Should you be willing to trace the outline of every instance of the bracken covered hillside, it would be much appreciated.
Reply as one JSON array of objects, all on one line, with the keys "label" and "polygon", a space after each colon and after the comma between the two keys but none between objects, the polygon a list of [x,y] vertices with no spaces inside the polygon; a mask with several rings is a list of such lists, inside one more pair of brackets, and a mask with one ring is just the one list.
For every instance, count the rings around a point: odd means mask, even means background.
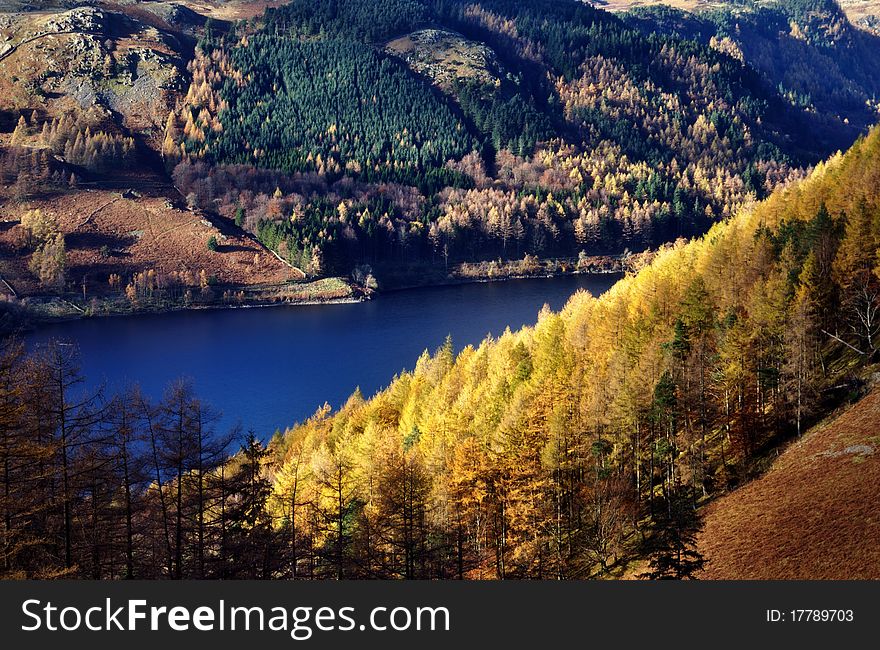
[{"label": "bracken covered hillside", "polygon": [[337,280],[335,291],[325,292],[317,284],[304,283],[304,274],[278,258],[253,237],[206,211],[197,210],[175,187],[159,154],[167,116],[190,84],[187,62],[192,58],[196,33],[204,30],[205,18],[176,3],[104,3],[91,6],[0,9],[0,294],[4,308],[38,317],[69,316],[291,299],[309,293],[319,299],[351,298],[351,289]]},{"label": "bracken covered hillside", "polygon": [[880,391],[876,390],[840,416],[813,429],[786,450],[766,475],[712,504],[707,510],[704,530],[699,539],[699,547],[707,561],[704,577],[716,579],[880,579],[880,509],[878,503],[880,480]]}]

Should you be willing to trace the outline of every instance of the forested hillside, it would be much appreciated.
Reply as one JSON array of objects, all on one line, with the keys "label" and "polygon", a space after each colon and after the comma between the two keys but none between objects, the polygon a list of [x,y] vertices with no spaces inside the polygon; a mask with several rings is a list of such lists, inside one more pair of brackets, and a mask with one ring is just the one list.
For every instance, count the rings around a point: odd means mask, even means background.
[{"label": "forested hillside", "polygon": [[[340,277],[352,297],[380,289],[460,280],[636,266],[627,254],[698,234],[781,185],[803,176],[812,164],[849,145],[877,119],[878,37],[853,27],[831,0],[788,0],[758,5],[739,3],[693,14],[654,9],[617,16],[579,1],[449,0],[294,0],[281,6],[200,3],[196,9],[221,19],[207,20],[175,3],[121,4],[101,0],[94,6],[7,10],[0,22],[0,169],[0,193],[3,296],[37,303],[37,316],[100,313],[287,299],[284,286],[265,294],[262,285]],[[20,224],[33,209],[57,221],[62,240],[53,244],[56,272],[42,272],[44,256]],[[179,301],[168,287],[137,298],[138,275],[154,271],[163,281],[181,270],[194,279],[203,273],[219,291],[188,280]]]},{"label": "forested hillside", "polygon": [[340,160],[349,170],[369,179],[395,178],[409,172],[408,184],[433,184],[437,188],[455,181],[451,170],[433,180],[448,159],[459,159],[475,147],[468,133],[448,102],[409,74],[403,64],[370,48],[345,40],[325,40],[302,42],[259,35],[249,39],[247,47],[234,48],[230,63],[248,82],[242,81],[240,92],[228,92],[228,115],[220,132],[203,145],[223,162],[247,163],[257,158],[262,166],[290,171],[311,170],[323,165],[326,173],[341,173]]},{"label": "forested hillside", "polygon": [[[702,505],[765,469],[780,444],[797,437],[832,408],[859,397],[877,362],[880,300],[880,129],[875,129],[848,152],[818,166],[809,177],[716,226],[704,238],[667,247],[643,271],[625,278],[598,299],[577,293],[559,314],[543,310],[534,326],[457,351],[451,341],[368,400],[357,391],[337,413],[327,407],[264,445],[257,436],[222,435],[213,413],[185,383],[171,386],[163,399],[154,403],[133,390],[114,395],[85,392],[73,347],[58,343],[29,356],[7,339],[0,354],[0,571],[6,577],[325,578],[480,578],[693,577],[705,564],[695,543]],[[241,442],[240,451],[228,457],[231,440]]]},{"label": "forested hillside", "polygon": [[542,312],[536,325],[455,353],[451,344],[418,360],[414,371],[395,378],[388,389],[369,400],[356,393],[338,414],[321,413],[272,442],[273,493],[269,508],[292,529],[311,571],[356,575],[422,577],[571,578],[614,574],[622,559],[636,555],[648,559],[647,573],[654,577],[688,577],[699,570],[703,561],[693,546],[700,503],[748,479],[772,447],[799,434],[832,404],[858,393],[861,379],[876,360],[880,294],[877,260],[880,225],[880,129],[849,151],[818,167],[809,178],[711,230],[704,239],[667,248],[643,271],[622,281],[599,299],[578,293],[560,313]]},{"label": "forested hillside", "polygon": [[[701,232],[751,199],[764,197],[777,184],[799,175],[803,167],[850,143],[864,126],[790,100],[786,90],[732,53],[689,34],[648,32],[584,3],[568,0],[466,2],[413,0],[310,2],[296,0],[249,22],[204,35],[191,67],[192,83],[182,108],[168,117],[164,151],[178,184],[198,204],[235,220],[296,265],[319,258],[323,269],[348,273],[355,265],[446,265],[450,262],[605,253],[644,248]],[[836,109],[846,102],[835,94],[827,101]],[[419,54],[408,54],[416,41]]]},{"label": "forested hillside", "polygon": [[[876,123],[878,92],[880,88],[880,35],[853,27],[835,0],[776,0],[771,2],[738,2],[689,13],[659,5],[636,9],[622,16],[627,24],[641,28],[646,33],[665,33],[696,40],[726,53],[752,67],[792,105],[802,107],[816,114],[816,122],[837,123],[841,120],[857,128]],[[845,148],[847,144],[842,140],[838,145]]]}]

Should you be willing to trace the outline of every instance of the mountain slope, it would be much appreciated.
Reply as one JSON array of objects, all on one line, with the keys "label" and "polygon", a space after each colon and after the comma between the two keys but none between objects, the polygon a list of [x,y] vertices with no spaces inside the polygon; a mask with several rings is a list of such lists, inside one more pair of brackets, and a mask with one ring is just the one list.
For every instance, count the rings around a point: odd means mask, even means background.
[{"label": "mountain slope", "polygon": [[[161,128],[177,94],[187,86],[185,65],[194,44],[193,39],[179,32],[163,29],[120,12],[92,6],[80,6],[67,11],[8,14],[0,25],[0,34],[5,42],[0,52],[2,109],[29,113],[34,110],[56,116],[72,111],[99,108],[110,122],[118,119],[119,125],[149,134],[151,129]],[[144,20],[151,18],[152,14],[145,12]]]},{"label": "mountain slope", "polygon": [[[667,6],[695,13],[731,7],[741,7],[747,4],[761,4],[760,0],[746,3],[741,0],[726,2],[721,2],[710,0],[594,0],[593,4],[611,12],[620,13],[637,9],[650,8],[660,5]],[[875,0],[838,0],[839,5],[851,23],[867,31],[880,35],[880,4]],[[762,4],[769,4],[775,1],[770,0]]]},{"label": "mountain slope", "polygon": [[[835,0],[774,0],[770,2],[754,2],[723,4],[691,13],[660,6],[636,9],[622,16],[625,22],[651,33],[667,33],[693,39],[727,53],[752,67],[791,104],[801,106],[816,114],[818,121],[826,124],[826,135],[841,138],[847,127],[859,129],[876,122],[878,107],[876,99],[880,90],[880,36],[853,27]],[[843,137],[836,145],[844,148],[849,145]]]},{"label": "mountain slope", "polygon": [[[635,24],[575,0],[514,0],[293,1],[278,8],[269,3],[200,3],[208,14],[269,7],[246,22],[207,21],[177,3],[104,3],[65,10],[3,14],[0,23],[0,151],[1,199],[8,223],[61,195],[74,212],[88,208],[84,188],[155,190],[176,203],[182,196],[222,233],[271,250],[282,274],[286,265],[316,278],[333,274],[378,279],[379,286],[411,285],[458,276],[493,277],[540,266],[587,269],[595,259],[649,249],[705,230],[854,140],[868,122],[870,85],[880,78],[846,20],[837,14],[830,31],[806,16],[802,38],[776,38],[785,21],[775,17],[769,36],[742,17],[743,33],[756,34],[758,56],[716,43],[722,28],[735,37],[733,19],[674,30],[661,21]],[[32,272],[21,293],[61,293],[76,302],[84,275],[91,295],[108,293],[111,274],[124,276],[115,298],[135,275],[175,256],[150,255],[131,263],[71,269],[67,282],[47,283]],[[237,244],[210,251],[207,273],[224,281],[245,276],[228,270],[245,262],[230,255]],[[25,275],[34,263],[33,248],[7,240],[5,249]],[[785,47],[783,82],[763,66],[775,46]],[[823,95],[796,83],[805,68],[824,79]],[[146,228],[134,210],[128,226],[103,234],[112,239]],[[188,251],[208,246],[201,232],[183,245]],[[841,56],[838,67],[817,65]]]},{"label": "mountain slope", "polygon": [[[374,3],[296,0],[226,34],[210,34],[200,42],[186,103],[169,124],[168,155],[181,155],[180,172],[204,207],[212,206],[228,218],[243,207],[245,227],[296,264],[318,254],[327,268],[348,271],[357,264],[446,266],[450,262],[520,259],[525,255],[574,257],[581,251],[596,254],[648,247],[703,231],[753,197],[764,197],[777,183],[797,176],[802,168],[849,144],[863,128],[791,103],[744,62],[686,36],[644,32],[607,13],[573,0],[544,0],[526,4],[505,0],[464,1],[390,0]],[[274,169],[280,195],[246,195],[248,169]],[[206,163],[201,174],[191,173],[196,160]]]},{"label": "mountain slope", "polygon": [[[703,238],[664,249],[641,272],[623,279],[598,299],[578,292],[558,315],[544,309],[534,326],[455,352],[450,342],[368,400],[357,391],[337,414],[326,409],[271,442],[275,513],[318,546],[316,553],[338,574],[485,577],[576,577],[620,575],[630,559],[646,559],[651,577],[690,577],[699,572],[696,542],[699,506],[754,477],[754,464],[862,388],[880,356],[875,315],[880,307],[880,129],[875,129],[850,150],[817,167],[810,176],[716,226]],[[870,532],[871,522],[856,519],[836,524]],[[292,490],[309,506],[290,514]],[[879,484],[866,482],[862,487],[877,499]],[[344,522],[330,527],[309,523],[313,520]]]},{"label": "mountain slope", "polygon": [[880,579],[880,512],[877,507],[880,493],[880,390],[875,390],[840,415],[814,428],[786,449],[765,475],[711,504],[704,515],[705,526],[697,542],[707,562],[704,577],[710,579]]},{"label": "mountain slope", "polygon": [[[187,66],[206,19],[180,5],[101,2],[93,6],[47,6],[40,10],[0,11],[0,278],[0,296],[22,302],[39,316],[159,309],[175,306],[283,299],[315,290],[307,285],[269,288],[303,276],[246,233],[199,210],[174,185],[160,156],[166,119],[190,84]],[[23,222],[39,213],[49,230],[36,237]],[[341,282],[328,298],[351,294]],[[51,264],[46,260],[46,244],[51,244]]]}]

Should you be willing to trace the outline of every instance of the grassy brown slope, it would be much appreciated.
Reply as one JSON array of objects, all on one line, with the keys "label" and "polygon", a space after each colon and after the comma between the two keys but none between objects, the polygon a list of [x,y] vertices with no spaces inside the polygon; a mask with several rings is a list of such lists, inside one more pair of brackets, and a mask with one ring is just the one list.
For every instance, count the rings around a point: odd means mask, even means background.
[{"label": "grassy brown slope", "polygon": [[[125,197],[118,192],[81,190],[73,193],[29,200],[26,205],[17,209],[18,214],[25,208],[38,208],[57,217],[67,245],[67,276],[72,286],[79,287],[85,277],[89,296],[111,293],[107,278],[114,272],[126,280],[135,273],[152,269],[164,274],[187,270],[196,277],[202,269],[224,284],[248,285],[284,282],[293,278],[293,270],[283,264],[262,247],[244,236],[232,234],[224,236],[199,213],[175,208],[162,196]],[[0,262],[0,270],[21,296],[38,295],[42,292],[35,276],[26,267],[31,256],[20,253]],[[16,228],[7,225],[0,232],[0,249],[15,250]],[[220,244],[216,252],[208,251],[207,242],[214,235]],[[0,201],[0,220],[6,210]]]},{"label": "grassy brown slope", "polygon": [[880,461],[880,388],[875,388],[869,395],[838,417],[813,429],[783,453],[767,474],[711,505],[705,515],[705,527],[697,543],[707,562],[704,578],[717,579],[880,579]]},{"label": "grassy brown slope", "polygon": [[[50,8],[37,12],[5,13],[0,0],[0,119],[0,158],[11,142],[19,114],[26,118],[28,127],[17,143],[26,151],[46,148],[41,134],[43,123],[68,114],[81,118],[93,130],[134,137],[139,154],[121,168],[87,169],[61,162],[62,150],[50,154],[65,177],[75,171],[77,187],[30,185],[22,201],[6,178],[0,189],[0,297],[48,299],[52,294],[29,268],[34,246],[24,246],[20,218],[29,208],[55,216],[66,243],[66,298],[85,306],[91,298],[119,298],[133,275],[154,269],[161,277],[183,272],[193,279],[197,294],[201,270],[223,289],[248,289],[247,302],[262,301],[263,295],[305,291],[305,285],[275,290],[275,285],[302,278],[302,273],[285,264],[253,238],[225,221],[179,207],[182,199],[168,177],[156,149],[162,144],[166,115],[189,84],[185,66],[195,40],[184,32],[201,19],[185,14],[186,25],[172,25],[159,15],[127,2],[100,2],[100,7]],[[122,277],[119,286],[109,286],[111,273]],[[327,298],[342,298],[342,288],[336,287]],[[212,236],[219,242],[215,252],[207,248]],[[150,9],[159,9],[160,3],[152,3]]]}]

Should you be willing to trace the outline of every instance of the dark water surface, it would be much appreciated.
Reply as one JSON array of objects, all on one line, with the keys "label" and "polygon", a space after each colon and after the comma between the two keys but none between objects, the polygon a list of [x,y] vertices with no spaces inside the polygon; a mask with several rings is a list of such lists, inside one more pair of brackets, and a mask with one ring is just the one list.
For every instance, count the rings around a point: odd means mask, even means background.
[{"label": "dark water surface", "polygon": [[168,383],[182,376],[191,379],[200,397],[222,413],[222,428],[238,423],[264,437],[311,415],[325,401],[338,408],[358,385],[367,397],[388,384],[395,373],[412,367],[423,349],[435,350],[451,333],[456,349],[479,342],[488,334],[499,335],[508,325],[513,329],[533,323],[544,302],[559,310],[579,287],[597,295],[608,289],[620,276],[596,275],[471,284],[393,292],[364,303],[354,304],[179,312],[167,314],[85,320],[43,326],[26,338],[31,346],[55,337],[75,342],[81,350],[83,372],[90,387],[104,383],[110,393],[137,382],[145,394],[159,399]]}]

